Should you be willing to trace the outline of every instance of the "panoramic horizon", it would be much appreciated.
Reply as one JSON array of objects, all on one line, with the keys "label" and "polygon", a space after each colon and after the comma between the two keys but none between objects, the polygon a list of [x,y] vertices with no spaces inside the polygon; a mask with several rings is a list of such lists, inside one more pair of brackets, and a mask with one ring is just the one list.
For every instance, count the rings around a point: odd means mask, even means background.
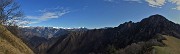
[{"label": "panoramic horizon", "polygon": [[174,22],[179,24],[180,22],[180,18],[179,20],[180,14],[180,4],[179,6],[180,1],[174,0],[156,0],[158,1],[150,0],[75,0],[77,1],[71,0],[28,0],[17,0],[17,1],[21,6],[21,8],[25,15],[25,19],[26,18],[30,20],[28,23],[30,23],[26,26],[37,26],[52,27],[56,27],[75,28],[81,27],[92,28],[98,28],[111,27],[115,27],[122,23],[130,21],[137,22],[144,18],[146,18],[150,16],[151,15],[159,14],[164,16],[168,19]]},{"label": "panoramic horizon", "polygon": [[180,13],[180,0],[0,0],[0,54],[180,54]]}]

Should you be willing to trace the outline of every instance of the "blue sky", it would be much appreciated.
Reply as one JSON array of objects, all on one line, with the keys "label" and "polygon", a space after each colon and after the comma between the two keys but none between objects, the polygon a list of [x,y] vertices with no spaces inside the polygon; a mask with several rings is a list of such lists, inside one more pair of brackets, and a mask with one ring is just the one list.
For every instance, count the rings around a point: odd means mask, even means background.
[{"label": "blue sky", "polygon": [[156,14],[160,14],[164,16],[170,20],[176,23],[180,23],[180,0],[16,0],[21,6],[21,8],[25,15],[25,18],[29,19],[30,21],[28,26],[43,26],[58,27],[75,28],[79,27],[94,28],[113,27],[117,26],[123,23],[128,21],[132,21],[137,22],[144,18],[148,17],[148,16]]}]

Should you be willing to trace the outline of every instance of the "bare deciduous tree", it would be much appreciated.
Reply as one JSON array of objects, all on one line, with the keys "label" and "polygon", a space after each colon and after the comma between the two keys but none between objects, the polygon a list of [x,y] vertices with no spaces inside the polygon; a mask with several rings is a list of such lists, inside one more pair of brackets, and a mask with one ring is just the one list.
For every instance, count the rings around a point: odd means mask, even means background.
[{"label": "bare deciduous tree", "polygon": [[20,9],[20,5],[13,0],[0,0],[0,24],[11,26],[14,26],[21,25],[22,21],[23,23],[25,19],[23,18],[23,14]]},{"label": "bare deciduous tree", "polygon": [[13,0],[0,0],[0,25],[2,25],[6,26],[6,27],[10,32],[18,37],[20,37],[18,35],[19,33],[18,26],[22,26],[28,23],[26,19],[24,17],[23,13],[20,8],[20,5]]}]

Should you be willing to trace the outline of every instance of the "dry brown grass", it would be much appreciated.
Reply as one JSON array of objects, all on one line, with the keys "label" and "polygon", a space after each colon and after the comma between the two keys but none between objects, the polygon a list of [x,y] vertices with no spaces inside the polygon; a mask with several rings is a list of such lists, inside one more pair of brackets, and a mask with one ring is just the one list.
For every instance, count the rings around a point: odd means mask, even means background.
[{"label": "dry brown grass", "polygon": [[164,37],[168,40],[163,40],[163,44],[164,43],[167,45],[164,47],[154,46],[156,53],[157,54],[180,54],[180,39],[176,38],[172,36],[168,36],[164,35],[162,36]]},{"label": "dry brown grass", "polygon": [[22,40],[21,40],[15,36],[4,27],[0,25],[0,54],[34,54],[32,50],[23,43]]}]

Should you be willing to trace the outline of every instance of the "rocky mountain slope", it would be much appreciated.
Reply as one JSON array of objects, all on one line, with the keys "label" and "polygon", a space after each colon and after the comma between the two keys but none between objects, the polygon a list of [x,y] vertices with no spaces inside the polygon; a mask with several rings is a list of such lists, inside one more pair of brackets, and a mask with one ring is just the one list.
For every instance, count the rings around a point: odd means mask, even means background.
[{"label": "rocky mountain slope", "polygon": [[0,54],[34,54],[34,53],[28,46],[27,47],[25,43],[22,43],[24,42],[15,36],[4,27],[1,25],[0,26]]},{"label": "rocky mountain slope", "polygon": [[[77,28],[67,29],[61,28],[47,27],[19,27],[18,29],[19,33],[17,35],[21,37],[22,40],[23,38],[24,42],[26,42],[29,46],[30,47],[33,49],[34,49],[35,52],[39,52],[40,51],[38,46],[44,45],[44,43],[47,47],[50,46],[57,41],[58,37],[64,36],[65,35],[71,32],[76,31],[85,31],[89,29],[85,28]],[[43,50],[45,50],[44,48]]]},{"label": "rocky mountain slope", "polygon": [[[43,27],[37,28],[21,28],[21,33],[18,35],[23,36],[23,37],[28,43],[30,47],[32,47],[35,53],[38,54],[151,54],[155,52],[154,50],[154,46],[160,46],[162,47],[168,45],[163,42],[167,38],[162,35],[172,36],[178,38],[180,38],[180,25],[173,22],[167,19],[161,15],[155,14],[157,15],[153,15],[141,20],[140,22],[133,22],[131,21],[123,23],[116,27],[99,29],[94,29],[90,30],[84,29],[77,29],[65,30],[61,30],[50,28],[41,28]],[[64,33],[62,32],[66,32],[68,33]]]},{"label": "rocky mountain slope", "polygon": [[67,37],[62,40],[62,39],[59,40],[50,47],[46,52],[48,54],[87,54],[98,54],[96,53],[104,54],[108,54],[115,53],[120,54],[118,53],[127,54],[145,54],[150,54],[152,49],[152,46],[160,46],[164,45],[162,42],[165,38],[162,37],[161,34],[166,35],[170,35],[175,37],[180,38],[180,25],[178,24],[176,24],[162,16],[157,14],[158,15],[153,15],[140,21],[140,22],[135,23],[131,21],[121,24],[117,27],[104,29],[98,29],[90,30],[86,31],[72,32],[66,36]]}]

